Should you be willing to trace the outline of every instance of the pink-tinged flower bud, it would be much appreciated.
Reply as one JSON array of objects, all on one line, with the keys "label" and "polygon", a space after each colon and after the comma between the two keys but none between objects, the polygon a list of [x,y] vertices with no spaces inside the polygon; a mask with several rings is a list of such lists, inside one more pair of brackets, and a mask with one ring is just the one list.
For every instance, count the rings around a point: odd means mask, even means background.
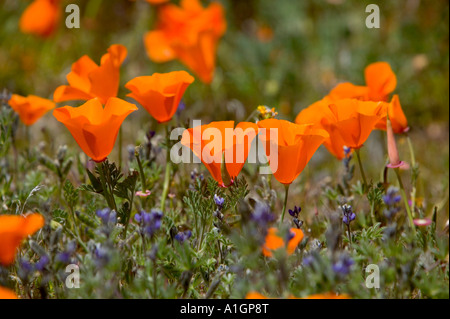
[{"label": "pink-tinged flower bud", "polygon": [[415,225],[420,227],[421,226],[428,226],[432,224],[432,220],[428,218],[425,218],[421,219],[414,219],[413,221]]},{"label": "pink-tinged flower bud", "polygon": [[398,151],[392,126],[392,125],[388,115],[387,118],[387,142],[389,159],[390,163],[386,167],[393,168],[409,169],[409,164],[400,160]]}]

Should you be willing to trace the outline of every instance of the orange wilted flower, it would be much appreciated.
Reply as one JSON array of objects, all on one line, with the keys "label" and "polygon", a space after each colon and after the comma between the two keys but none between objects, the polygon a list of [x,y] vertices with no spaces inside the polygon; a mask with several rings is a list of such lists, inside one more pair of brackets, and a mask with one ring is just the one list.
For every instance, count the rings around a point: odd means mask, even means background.
[{"label": "orange wilted flower", "polygon": [[330,103],[325,99],[313,104],[299,113],[296,119],[296,123],[300,124],[309,123],[315,123],[325,130],[329,133],[329,137],[325,140],[324,144],[330,152],[339,159],[344,159],[344,146],[354,149],[358,149],[363,146],[372,131],[380,120],[386,115],[387,103],[381,102],[361,101],[354,99],[345,99],[336,101]]},{"label": "orange wilted flower", "polygon": [[[277,235],[278,231],[276,228],[272,227],[268,229],[268,230],[263,247],[263,254],[267,257],[272,257],[274,251],[281,248],[285,246],[285,240]],[[295,250],[304,237],[304,235],[301,229],[291,228],[289,232],[290,237],[287,244],[287,251],[289,255],[293,254]]]},{"label": "orange wilted flower", "polygon": [[72,65],[71,72],[66,76],[70,86],[63,85],[57,88],[54,93],[54,102],[61,102],[71,100],[87,100],[98,97],[101,103],[105,104],[110,97],[116,97],[118,92],[120,76],[120,67],[127,55],[127,50],[125,46],[116,44],[109,47],[106,54],[102,55],[100,66],[96,64],[93,60],[86,55],[83,56]]},{"label": "orange wilted flower", "polygon": [[103,109],[99,99],[95,98],[76,108],[69,106],[65,106],[54,110],[53,113],[57,120],[64,124],[69,130],[78,144],[85,153],[96,162],[103,162],[111,152],[113,148],[121,125],[125,118],[131,113],[137,110],[136,106],[118,98],[110,98]]},{"label": "orange wilted flower", "polygon": [[44,226],[45,221],[42,215],[35,213],[24,216],[14,215],[0,215],[0,264],[7,266],[14,262],[14,259],[18,248],[23,240],[37,231]]},{"label": "orange wilted flower", "polygon": [[[281,184],[291,184],[303,170],[319,146],[328,138],[328,133],[321,129],[316,128],[313,124],[308,124],[300,125],[283,120],[273,119],[268,119],[257,122],[259,127],[266,130],[261,130],[260,138],[264,145],[271,169],[274,176]],[[270,150],[278,152],[272,155]]]},{"label": "orange wilted flower", "polygon": [[60,6],[59,4],[60,0],[34,0],[26,9],[23,13],[21,17],[19,25],[21,32],[25,33],[34,34],[43,37],[47,37],[53,34],[57,26],[60,16]]},{"label": "orange wilted flower", "polygon": [[180,7],[170,4],[161,7],[158,13],[158,20],[156,29],[145,34],[144,38],[144,42],[149,58],[157,63],[166,62],[174,59],[178,59],[196,73],[203,82],[208,83],[212,82],[215,67],[216,51],[219,38],[225,33],[226,27],[226,22],[224,16],[223,7],[218,3],[211,3],[207,8],[203,8],[199,0],[181,0]]},{"label": "orange wilted flower", "polygon": [[234,121],[219,121],[186,130],[183,134],[181,142],[184,146],[189,147],[193,152],[203,163],[220,186],[225,187],[229,186],[238,175],[242,169],[250,151],[251,143],[258,133],[258,128],[256,124],[248,122],[240,122],[234,129]]},{"label": "orange wilted flower", "polygon": [[186,89],[195,79],[185,71],[175,71],[169,73],[159,74],[161,73],[156,73],[151,76],[145,76],[137,77],[128,82],[128,83],[124,86],[133,92],[127,95],[133,98],[137,101],[160,123],[171,120],[177,109],[181,99]]},{"label": "orange wilted flower", "polygon": [[33,124],[41,118],[42,116],[55,107],[55,103],[50,100],[42,98],[37,96],[31,95],[25,97],[15,94],[14,93],[8,103],[15,112],[18,113],[21,120],[25,125],[29,126]]},{"label": "orange wilted flower", "polygon": [[11,299],[18,299],[17,295],[11,290],[0,286],[0,300]]}]

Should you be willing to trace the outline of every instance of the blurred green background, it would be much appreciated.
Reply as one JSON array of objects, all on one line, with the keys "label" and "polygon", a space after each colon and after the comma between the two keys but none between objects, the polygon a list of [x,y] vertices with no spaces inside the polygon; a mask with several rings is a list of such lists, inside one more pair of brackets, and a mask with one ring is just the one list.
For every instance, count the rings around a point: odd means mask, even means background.
[{"label": "blurred green background", "polygon": [[[364,68],[371,62],[388,61],[398,78],[397,92],[408,118],[421,172],[420,196],[427,198],[430,203],[442,203],[448,215],[448,192],[449,70],[449,4],[447,0],[401,0],[397,1],[379,0],[219,0],[225,7],[228,26],[226,34],[219,43],[216,73],[213,83],[208,86],[197,80],[190,86],[185,95],[186,108],[181,118],[200,118],[206,121],[232,119],[242,121],[260,104],[276,107],[280,117],[292,120],[301,109],[320,99],[342,80],[364,85]],[[21,95],[34,94],[51,99],[55,87],[66,83],[65,77],[74,61],[86,53],[97,63],[110,44],[121,43],[128,48],[128,57],[122,67],[120,98],[128,92],[122,85],[136,76],[187,68],[177,61],[156,65],[147,58],[142,39],[145,32],[153,28],[157,9],[144,1],[114,0],[62,1],[63,5],[76,2],[81,8],[81,29],[67,29],[64,24],[65,12],[56,35],[46,40],[20,33],[18,26],[20,15],[30,2],[25,0],[2,0],[0,4],[0,87]],[[125,143],[136,143],[146,130],[154,125],[149,116],[133,114],[125,123]],[[44,127],[64,134],[54,134],[56,141],[74,143],[66,130],[49,113],[31,129],[36,132],[32,137],[39,141],[38,130]],[[386,153],[378,154],[384,143],[383,134],[374,134],[373,148],[369,147],[365,154],[369,168],[375,177]],[[316,168],[329,168],[314,175],[315,181],[339,169],[342,163],[334,162],[322,147],[314,160]],[[365,25],[366,16],[365,7],[371,3],[378,4],[381,12],[381,29],[368,29]],[[399,147],[408,161],[409,155],[404,140],[399,138]],[[309,173],[305,173],[303,180],[309,181]],[[135,127],[143,128],[137,133]]]}]

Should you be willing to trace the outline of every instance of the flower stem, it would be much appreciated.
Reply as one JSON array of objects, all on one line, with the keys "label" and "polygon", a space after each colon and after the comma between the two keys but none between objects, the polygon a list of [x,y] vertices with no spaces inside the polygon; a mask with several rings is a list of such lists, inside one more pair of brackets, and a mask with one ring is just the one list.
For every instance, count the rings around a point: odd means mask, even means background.
[{"label": "flower stem", "polygon": [[120,128],[119,131],[119,142],[118,159],[118,164],[120,170],[122,166],[122,153],[123,137],[122,128]]},{"label": "flower stem", "polygon": [[411,158],[411,162],[412,178],[411,183],[412,187],[411,194],[411,202],[412,200],[411,209],[413,215],[415,212],[416,192],[417,171],[415,156],[413,147],[412,142],[408,134],[407,136],[407,140]]},{"label": "flower stem", "polygon": [[170,142],[169,135],[169,130],[167,125],[166,128],[166,143],[167,151],[166,162],[165,177],[163,187],[163,191],[161,197],[161,209],[164,213],[165,207],[165,201],[167,197],[169,190],[170,181],[171,173],[170,151],[170,147],[169,142]]},{"label": "flower stem", "polygon": [[147,190],[146,181],[145,177],[142,163],[140,157],[139,152],[136,148],[135,155],[138,165],[142,187],[142,191],[144,192]]},{"label": "flower stem", "polygon": [[284,185],[285,187],[285,195],[283,208],[282,213],[280,224],[283,222],[286,209],[287,205],[287,202],[289,190],[290,184],[286,184]]},{"label": "flower stem", "polygon": [[361,159],[360,155],[360,151],[359,149],[355,149],[355,152],[357,156],[358,162],[360,169],[361,174],[363,181],[363,191],[366,192],[367,192],[368,185],[367,182],[364,170]]},{"label": "flower stem", "polygon": [[347,232],[350,245],[352,244],[352,241],[350,228],[350,224],[351,223],[347,224]]},{"label": "flower stem", "polygon": [[118,211],[117,210],[115,203],[114,198],[110,198],[113,196],[109,191],[109,187],[106,179],[105,172],[105,161],[102,162],[97,164],[100,180],[102,185],[103,195],[105,198],[110,209]]},{"label": "flower stem", "polygon": [[415,236],[416,233],[415,226],[413,220],[412,214],[410,208],[406,194],[403,183],[402,182],[399,170],[399,168],[395,168],[394,170],[395,172],[399,183],[401,194],[403,198],[409,221],[411,227]]}]

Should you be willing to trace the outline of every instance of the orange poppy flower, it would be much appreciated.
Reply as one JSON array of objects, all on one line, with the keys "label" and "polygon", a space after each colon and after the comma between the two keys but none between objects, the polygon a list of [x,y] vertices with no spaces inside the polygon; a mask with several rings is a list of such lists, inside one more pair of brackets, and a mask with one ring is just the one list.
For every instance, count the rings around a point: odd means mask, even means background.
[{"label": "orange poppy flower", "polygon": [[[288,299],[351,299],[350,295],[344,294],[338,295],[334,293],[328,292],[327,293],[311,295],[303,298],[298,298],[292,295],[288,296],[287,300]],[[246,299],[269,299],[269,298],[257,292],[252,291],[248,293],[247,294],[245,298]]]},{"label": "orange poppy flower", "polygon": [[329,93],[328,97],[333,100],[336,100],[350,98],[354,98],[367,101],[387,101],[389,94],[395,90],[397,83],[396,77],[388,63],[384,62],[375,62],[366,67],[365,72],[365,76],[366,86],[358,86],[348,82],[339,84]]},{"label": "orange poppy flower", "polygon": [[176,72],[164,73],[165,74],[156,73],[151,76],[145,76],[137,77],[128,82],[128,83],[124,86],[133,92],[127,95],[131,97],[137,101],[160,123],[171,120],[177,109],[181,99],[186,89],[195,79],[185,71],[174,71]]},{"label": "orange poppy flower", "polygon": [[29,126],[33,124],[41,118],[42,116],[55,107],[55,103],[50,100],[39,97],[33,95],[29,95],[25,97],[15,94],[14,93],[8,103],[15,112],[18,113],[21,120],[25,125]]},{"label": "orange poppy flower", "polygon": [[257,292],[253,291],[246,293],[245,299],[270,299],[265,296]]},{"label": "orange poppy flower", "polygon": [[17,295],[12,290],[2,287],[0,287],[0,300],[5,299],[18,299]]},{"label": "orange poppy flower", "polygon": [[137,110],[136,106],[118,98],[110,98],[107,102],[104,109],[99,99],[95,98],[76,108],[69,106],[65,106],[54,110],[53,113],[57,120],[64,124],[69,130],[78,144],[85,153],[96,162],[103,162],[111,152],[113,148],[121,125],[125,118],[131,113]]},{"label": "orange poppy flower", "polygon": [[42,215],[35,213],[24,216],[14,215],[0,215],[0,264],[7,266],[14,262],[14,259],[18,248],[23,240],[37,231],[44,226],[45,221]]},{"label": "orange poppy flower", "polygon": [[300,124],[309,123],[315,123],[325,130],[329,133],[329,137],[325,140],[324,144],[330,152],[339,159],[344,159],[344,146],[354,149],[362,147],[372,131],[380,120],[385,116],[387,108],[387,103],[381,102],[361,101],[354,99],[345,99],[336,101],[331,104],[327,99],[317,102],[300,112],[296,119],[296,123]]},{"label": "orange poppy flower", "polygon": [[60,8],[59,4],[60,0],[36,0],[30,4],[23,13],[20,19],[19,25],[21,32],[29,34],[37,35],[43,37],[48,37],[53,34],[56,29],[60,16]]},{"label": "orange poppy flower", "polygon": [[86,55],[83,56],[72,65],[71,72],[67,75],[68,85],[59,86],[54,93],[54,102],[61,102],[71,100],[87,100],[98,97],[101,103],[105,104],[110,97],[116,97],[118,92],[120,76],[120,67],[127,55],[127,50],[125,46],[116,44],[109,47],[106,54],[102,55],[100,66],[96,64],[93,60]]},{"label": "orange poppy flower", "polygon": [[145,34],[144,41],[147,53],[150,59],[155,62],[166,62],[174,59],[178,59],[196,73],[204,83],[208,83],[212,82],[215,67],[216,51],[219,38],[225,33],[226,27],[226,22],[224,16],[223,7],[218,3],[211,3],[207,8],[203,8],[199,0],[181,0],[180,7],[173,4],[162,6],[158,12],[158,20],[156,29]]},{"label": "orange poppy flower", "polygon": [[[366,67],[365,72],[365,76],[366,86],[358,86],[348,82],[339,84],[323,99],[327,102],[331,103],[341,99],[356,99],[364,101],[372,101],[376,102],[381,101],[387,101],[389,94],[395,90],[397,83],[396,77],[388,63],[384,62],[375,62]],[[387,110],[389,114],[395,133],[403,133],[409,130],[407,120],[400,104],[398,96],[394,95]],[[386,116],[377,123],[377,129],[386,130]]]},{"label": "orange poppy flower", "polygon": [[[272,252],[285,246],[285,242],[282,238],[277,235],[278,231],[276,228],[273,227],[268,229],[268,232],[265,239],[265,243],[262,248],[263,250],[263,254],[267,257],[272,257],[273,253]],[[289,255],[293,254],[295,250],[304,237],[304,235],[301,229],[291,228],[289,232],[293,235],[287,244],[287,251]]]},{"label": "orange poppy flower", "polygon": [[382,130],[386,130],[387,114],[389,115],[394,133],[398,134],[407,132],[409,129],[407,119],[402,109],[398,95],[394,95],[390,103],[387,104],[387,111],[382,119],[377,123],[376,128]]},{"label": "orange poppy flower", "polygon": [[169,2],[169,0],[145,0],[149,3],[155,5],[157,5]]},{"label": "orange poppy flower", "polygon": [[301,299],[351,299],[350,295],[344,294],[339,295],[331,292],[326,292],[328,293],[317,294],[311,295]]},{"label": "orange poppy flower", "polygon": [[[259,127],[265,129],[261,131],[260,137],[264,145],[271,169],[274,176],[281,184],[291,184],[303,170],[317,149],[328,137],[328,133],[321,129],[316,128],[313,124],[300,125],[283,120],[273,119],[266,119],[257,123]],[[270,149],[277,151],[277,154],[270,154]]]},{"label": "orange poppy flower", "polygon": [[[258,129],[256,124],[248,122],[240,122],[234,129],[234,121],[219,121],[186,130],[183,134],[181,142],[184,146],[189,147],[193,152],[203,163],[220,186],[225,187],[232,183],[233,179],[240,173],[249,154],[251,143],[258,133]],[[232,180],[224,180],[224,174],[231,179]],[[221,166],[224,160],[225,165]]]}]

